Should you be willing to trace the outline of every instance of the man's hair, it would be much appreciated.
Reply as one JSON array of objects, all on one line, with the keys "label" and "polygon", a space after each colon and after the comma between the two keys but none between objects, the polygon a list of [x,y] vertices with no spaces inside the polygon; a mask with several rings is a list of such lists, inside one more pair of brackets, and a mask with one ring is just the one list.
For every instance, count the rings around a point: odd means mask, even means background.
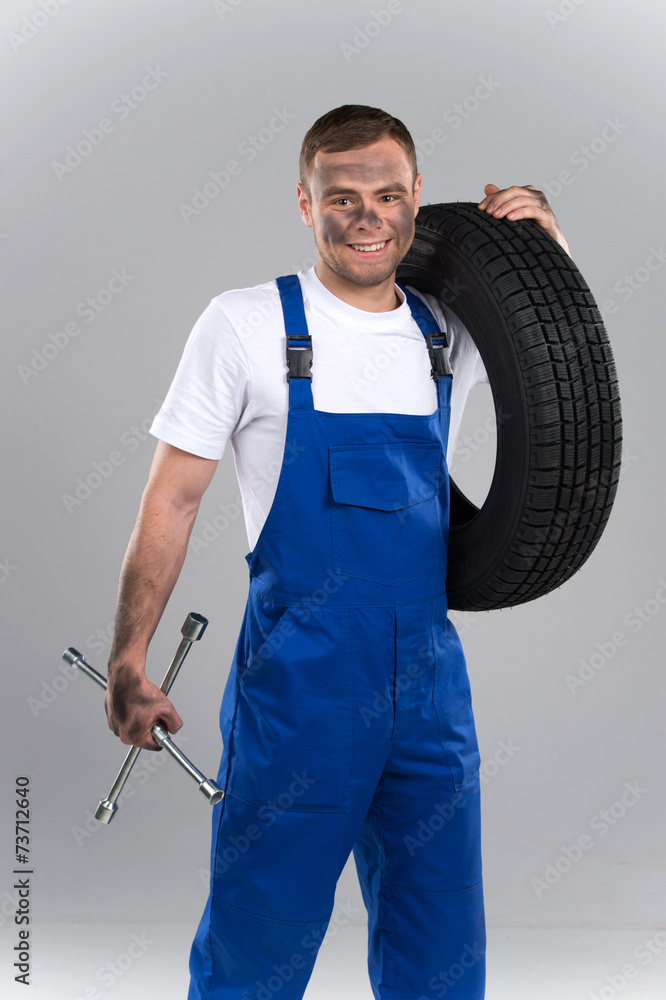
[{"label": "man's hair", "polygon": [[343,105],[324,114],[313,124],[304,137],[299,158],[300,179],[309,197],[309,179],[314,159],[318,150],[325,152],[340,152],[369,145],[386,137],[392,138],[403,147],[409,158],[414,184],[418,170],[415,147],[412,137],[403,122],[379,108],[361,105]]}]

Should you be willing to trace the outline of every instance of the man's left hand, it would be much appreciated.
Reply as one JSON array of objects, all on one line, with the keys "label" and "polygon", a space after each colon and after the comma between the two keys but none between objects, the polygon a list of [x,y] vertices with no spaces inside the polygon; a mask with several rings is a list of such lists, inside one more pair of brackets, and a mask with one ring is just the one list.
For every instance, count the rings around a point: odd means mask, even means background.
[{"label": "man's left hand", "polygon": [[497,218],[506,218],[511,221],[526,218],[532,218],[553,237],[571,258],[569,247],[556,218],[544,194],[533,185],[517,186],[501,189],[493,184],[487,184],[484,189],[486,197],[476,206]]}]

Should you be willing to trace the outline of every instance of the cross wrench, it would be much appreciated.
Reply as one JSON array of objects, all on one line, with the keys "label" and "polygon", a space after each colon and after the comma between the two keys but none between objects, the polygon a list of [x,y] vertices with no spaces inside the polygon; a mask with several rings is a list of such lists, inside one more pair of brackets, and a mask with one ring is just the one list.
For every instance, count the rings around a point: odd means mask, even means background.
[{"label": "cross wrench", "polygon": [[[225,792],[211,779],[206,778],[174,743],[161,725],[155,724],[150,731],[158,744],[171,755],[188,774],[196,780],[200,790],[212,806],[223,798]],[[206,617],[190,612],[181,630],[183,638],[162,682],[160,689],[164,694],[168,693],[188,652],[192,642],[201,638],[208,623]],[[104,824],[109,824],[118,808],[117,801],[141,748],[131,747],[106,799],[101,800],[94,817]],[[80,670],[106,690],[108,680],[87,662],[83,656],[74,647],[70,647],[62,654],[64,660]]]}]

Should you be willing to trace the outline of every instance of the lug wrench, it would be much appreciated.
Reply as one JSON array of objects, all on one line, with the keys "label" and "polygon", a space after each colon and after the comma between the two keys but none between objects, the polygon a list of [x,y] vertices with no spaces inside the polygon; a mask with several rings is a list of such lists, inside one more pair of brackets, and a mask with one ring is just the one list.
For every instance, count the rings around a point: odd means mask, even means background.
[{"label": "lug wrench", "polygon": [[[225,794],[213,779],[206,778],[174,743],[161,725],[156,724],[152,727],[151,732],[156,742],[173,757],[184,770],[197,782],[199,789],[212,806],[220,801]],[[208,623],[206,617],[190,612],[181,630],[183,637],[171,664],[159,688],[164,694],[168,693],[193,642],[201,638]],[[131,747],[106,799],[101,800],[94,817],[104,824],[109,824],[118,808],[117,801],[141,748]],[[83,672],[103,688],[107,689],[107,679],[87,662],[83,656],[73,647],[69,647],[62,655],[64,660]]]}]

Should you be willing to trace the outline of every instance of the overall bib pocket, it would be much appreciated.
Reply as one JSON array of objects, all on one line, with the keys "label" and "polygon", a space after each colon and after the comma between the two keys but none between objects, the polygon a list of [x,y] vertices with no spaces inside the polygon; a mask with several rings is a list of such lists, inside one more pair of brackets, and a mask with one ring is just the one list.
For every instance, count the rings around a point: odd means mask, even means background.
[{"label": "overall bib pocket", "polygon": [[349,648],[349,610],[270,606],[274,626],[268,631],[262,628],[255,613],[248,620],[250,660],[240,677],[238,705],[235,722],[229,792],[269,812],[347,812],[348,805],[352,715],[352,684]]},{"label": "overall bib pocket", "polygon": [[441,564],[442,528],[439,495],[442,449],[439,443],[390,443],[329,446],[333,573],[395,586],[434,569]]}]

